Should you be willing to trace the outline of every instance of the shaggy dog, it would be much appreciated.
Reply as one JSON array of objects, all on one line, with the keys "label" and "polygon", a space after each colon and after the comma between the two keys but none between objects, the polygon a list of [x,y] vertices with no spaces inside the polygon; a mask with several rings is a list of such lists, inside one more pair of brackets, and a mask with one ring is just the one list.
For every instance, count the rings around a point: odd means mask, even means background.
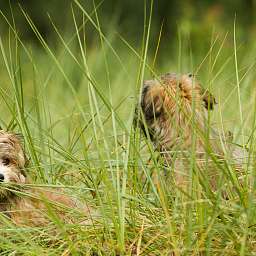
[{"label": "shaggy dog", "polygon": [[73,223],[78,221],[73,219],[74,214],[74,210],[80,211],[80,217],[82,212],[84,212],[84,217],[88,218],[90,210],[88,207],[78,205],[76,201],[63,193],[60,189],[43,190],[38,187],[30,188],[24,184],[30,183],[26,175],[26,157],[19,136],[13,133],[7,132],[1,130],[0,133],[0,216],[3,215],[11,220],[15,224],[23,226],[44,226],[52,222],[50,221],[49,214],[53,219],[57,218],[66,223]]},{"label": "shaggy dog", "polygon": [[[189,181],[189,168],[191,169],[192,158],[193,156],[197,165],[192,168],[199,170],[202,175],[208,179],[213,189],[216,189],[217,175],[216,171],[220,159],[223,161],[230,154],[230,159],[234,159],[237,163],[239,158],[243,157],[242,149],[233,147],[231,136],[224,136],[221,138],[215,130],[209,125],[208,118],[209,111],[213,110],[216,103],[215,98],[208,91],[203,89],[199,83],[192,74],[187,74],[179,75],[168,73],[157,79],[145,81],[143,88],[140,102],[140,106],[136,110],[136,119],[145,136],[150,138],[156,149],[164,160],[164,164],[174,171],[174,180],[176,184],[182,186]],[[224,152],[227,148],[228,154]]]}]

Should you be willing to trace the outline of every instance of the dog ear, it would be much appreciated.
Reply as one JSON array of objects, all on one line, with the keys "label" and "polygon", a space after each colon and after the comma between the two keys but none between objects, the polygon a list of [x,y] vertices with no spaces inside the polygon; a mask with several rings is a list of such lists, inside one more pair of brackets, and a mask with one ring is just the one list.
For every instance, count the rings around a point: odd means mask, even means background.
[{"label": "dog ear", "polygon": [[206,89],[207,90],[202,90],[202,97],[204,104],[205,107],[208,111],[208,109],[212,110],[214,109],[214,105],[218,104],[217,103],[217,102],[214,96]]},{"label": "dog ear", "polygon": [[15,136],[18,140],[22,148],[24,154],[25,164],[24,166],[28,166],[28,165],[30,161],[27,156],[25,150],[25,146],[24,137],[22,133],[14,133]]},{"label": "dog ear", "polygon": [[24,137],[22,133],[16,133],[14,134],[18,140],[22,143],[24,142]]},{"label": "dog ear", "polygon": [[142,92],[141,103],[141,107],[146,120],[155,119],[159,117],[163,112],[163,101],[164,103],[162,92],[163,92],[163,88],[159,85],[160,86],[156,85],[152,86],[152,83],[156,83],[157,82],[153,80],[149,80],[144,83],[144,87]]},{"label": "dog ear", "polygon": [[24,137],[22,133],[15,133],[15,136],[19,139],[24,140]]}]

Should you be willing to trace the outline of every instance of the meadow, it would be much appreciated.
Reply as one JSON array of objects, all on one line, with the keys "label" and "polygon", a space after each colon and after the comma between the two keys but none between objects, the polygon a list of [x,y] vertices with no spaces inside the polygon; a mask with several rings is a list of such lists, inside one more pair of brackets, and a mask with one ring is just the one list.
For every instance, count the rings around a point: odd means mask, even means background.
[{"label": "meadow", "polygon": [[[60,187],[69,195],[92,206],[97,213],[89,225],[79,225],[79,219],[83,218],[82,213],[73,212],[78,224],[64,225],[58,218],[54,218],[49,209],[49,217],[53,224],[45,227],[18,227],[0,214],[0,255],[230,255],[256,255],[256,225],[255,171],[253,158],[249,157],[244,165],[244,175],[243,186],[238,183],[238,174],[228,162],[218,170],[230,182],[226,184],[230,200],[223,199],[219,193],[211,193],[199,176],[199,172],[195,166],[195,158],[191,158],[191,182],[188,195],[169,182],[160,174],[164,171],[151,142],[133,125],[134,111],[138,101],[143,81],[167,72],[185,73],[194,72],[204,87],[208,88],[216,97],[218,104],[210,116],[210,121],[220,135],[229,130],[233,132],[235,143],[247,149],[251,157],[254,153],[255,113],[255,57],[256,50],[253,40],[242,42],[234,19],[234,26],[228,31],[211,31],[203,48],[199,43],[201,38],[190,38],[188,30],[181,26],[178,34],[173,36],[172,48],[168,52],[163,46],[160,27],[158,37],[151,36],[151,21],[154,17],[152,10],[144,14],[144,33],[138,36],[141,45],[134,44],[115,30],[115,24],[110,23],[104,31],[96,6],[90,12],[75,0],[70,12],[73,21],[69,33],[63,33],[54,22],[54,16],[49,18],[57,43],[53,44],[43,37],[31,18],[21,6],[20,11],[26,20],[27,26],[35,35],[38,44],[25,43],[16,29],[15,20],[9,19],[1,12],[2,21],[8,29],[8,33],[0,37],[1,110],[0,123],[2,129],[23,133],[25,149],[30,162],[27,171],[34,185],[45,188]],[[159,182],[155,183],[152,177],[153,170],[159,174]],[[193,192],[199,187],[200,193]]]}]

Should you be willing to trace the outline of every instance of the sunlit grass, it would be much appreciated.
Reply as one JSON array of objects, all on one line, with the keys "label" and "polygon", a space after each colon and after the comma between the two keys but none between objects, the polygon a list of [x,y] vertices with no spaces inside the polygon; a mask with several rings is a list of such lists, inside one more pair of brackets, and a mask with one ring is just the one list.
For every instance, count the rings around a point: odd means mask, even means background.
[{"label": "sunlit grass", "polygon": [[[50,209],[49,217],[54,224],[48,227],[17,227],[0,214],[0,255],[193,255],[252,255],[255,250],[255,208],[253,155],[254,149],[255,113],[254,71],[255,60],[251,57],[255,51],[239,45],[235,36],[235,29],[223,37],[213,34],[211,43],[203,58],[197,56],[201,49],[192,48],[189,36],[181,30],[177,39],[173,39],[178,53],[161,53],[162,31],[159,27],[159,38],[151,38],[151,25],[153,0],[144,7],[144,34],[140,35],[141,47],[134,46],[125,38],[116,32],[113,26],[107,34],[103,29],[98,11],[99,5],[91,11],[87,11],[80,2],[75,0],[69,11],[73,21],[71,34],[63,36],[54,22],[54,17],[48,17],[59,45],[52,48],[22,7],[21,11],[38,41],[39,46],[29,45],[23,42],[15,28],[15,23],[2,15],[2,19],[10,29],[9,36],[0,38],[1,65],[1,109],[0,124],[2,128],[21,132],[24,136],[24,143],[30,162],[28,173],[37,186],[52,187],[63,187],[67,193],[82,202],[88,202],[96,211],[92,225],[63,225]],[[143,137],[139,129],[133,126],[134,111],[137,104],[143,81],[169,71],[182,73],[195,72],[204,87],[210,89],[216,97],[219,105],[210,116],[210,122],[221,135],[228,130],[234,132],[234,142],[249,149],[250,156],[243,181],[243,187],[238,181],[238,175],[228,160],[223,164],[219,164],[216,159],[210,159],[216,162],[216,169],[229,181],[226,185],[231,200],[224,200],[221,196],[220,189],[215,194],[210,191],[209,185],[196,167],[196,160],[192,150],[190,175],[194,182],[190,184],[188,194],[172,184],[163,174],[163,167],[150,141]],[[95,45],[87,45],[88,37],[95,37]],[[87,25],[94,29],[93,35],[87,33]],[[159,177],[159,182],[155,183],[153,177],[155,171]],[[163,64],[158,66],[158,58],[164,59]],[[198,134],[195,126],[195,136],[207,136]],[[193,193],[200,187],[201,193]],[[80,219],[79,213],[71,212]]]}]

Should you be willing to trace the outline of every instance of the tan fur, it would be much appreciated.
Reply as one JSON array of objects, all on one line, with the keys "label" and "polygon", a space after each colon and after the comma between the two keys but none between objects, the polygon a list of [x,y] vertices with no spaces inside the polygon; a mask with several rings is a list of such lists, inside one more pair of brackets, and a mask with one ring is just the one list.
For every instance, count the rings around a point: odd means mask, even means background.
[{"label": "tan fur", "polygon": [[2,131],[0,131],[0,174],[4,175],[4,180],[1,180],[0,185],[0,214],[3,214],[11,220],[15,224],[23,226],[44,226],[51,223],[51,219],[56,217],[67,223],[78,223],[78,220],[72,216],[76,216],[73,211],[79,212],[79,215],[83,217],[80,220],[82,220],[84,224],[90,216],[91,209],[86,205],[82,205],[72,198],[64,194],[64,192],[60,189],[48,189],[36,187],[32,188],[26,185],[30,183],[26,175],[25,171],[26,158],[19,137],[13,133]]},{"label": "tan fur", "polygon": [[[144,84],[140,103],[141,115],[137,108],[136,112],[139,114],[136,117],[139,121],[140,126],[146,136],[149,135],[156,148],[164,160],[165,166],[174,171],[174,179],[177,184],[182,186],[189,181],[189,169],[191,169],[191,161],[192,151],[195,155],[197,169],[203,171],[205,176],[209,179],[213,189],[216,189],[216,183],[219,173],[216,173],[217,165],[212,163],[214,159],[224,159],[224,153],[220,138],[217,132],[208,125],[208,112],[213,109],[216,102],[213,96],[206,90],[204,90],[194,76],[190,74],[177,75],[168,73],[159,79],[147,80]],[[222,143],[227,144],[228,140],[224,137]],[[230,145],[228,147],[232,155],[233,151]],[[242,155],[242,151],[238,149],[240,156]]]}]

